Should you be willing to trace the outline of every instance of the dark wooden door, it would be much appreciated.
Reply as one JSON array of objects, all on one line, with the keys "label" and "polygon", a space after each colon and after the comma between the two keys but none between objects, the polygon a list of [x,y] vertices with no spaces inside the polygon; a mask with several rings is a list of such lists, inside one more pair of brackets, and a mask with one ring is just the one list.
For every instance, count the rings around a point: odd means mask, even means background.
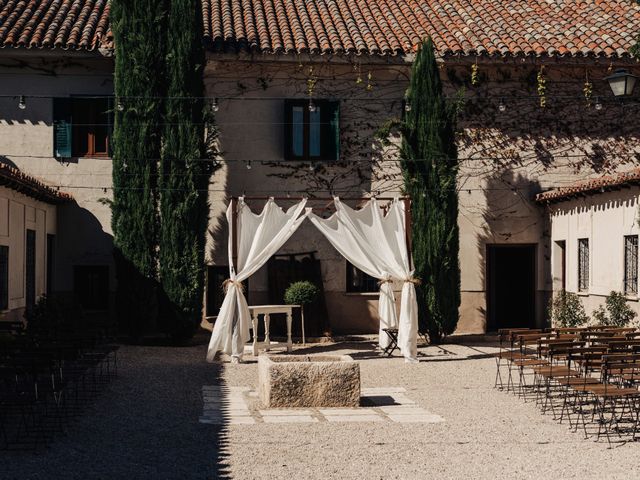
[{"label": "dark wooden door", "polygon": [[[308,337],[330,335],[330,327],[324,293],[320,261],[316,259],[315,252],[304,252],[294,254],[276,255],[269,260],[268,269],[269,303],[274,304],[284,304],[284,292],[292,282],[307,280],[319,287],[320,293],[315,302],[305,306],[305,332]],[[299,336],[301,333],[299,313],[295,313],[293,322],[292,331],[294,336]],[[274,322],[271,330],[280,334],[284,333],[284,322]]]},{"label": "dark wooden door", "polygon": [[83,266],[74,266],[74,290],[77,300],[84,309],[89,310],[107,310],[109,301],[109,267],[100,265],[96,266]]},{"label": "dark wooden door", "polygon": [[488,321],[487,330],[494,331],[500,328],[530,328],[535,326],[535,295],[536,273],[535,269],[536,257],[536,245],[489,245],[487,249],[487,313]]}]

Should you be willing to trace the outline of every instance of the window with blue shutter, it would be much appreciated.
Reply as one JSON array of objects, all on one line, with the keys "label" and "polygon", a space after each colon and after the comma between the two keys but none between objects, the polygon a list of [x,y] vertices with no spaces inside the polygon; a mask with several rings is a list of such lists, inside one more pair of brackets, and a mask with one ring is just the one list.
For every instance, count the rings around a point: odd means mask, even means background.
[{"label": "window with blue shutter", "polygon": [[58,158],[85,157],[108,157],[110,153],[110,137],[112,132],[113,118],[113,103],[111,98],[103,97],[71,97],[54,99],[54,156]]},{"label": "window with blue shutter", "polygon": [[53,118],[54,146],[54,156],[57,158],[72,158],[72,127],[71,104],[71,98],[53,98]]},{"label": "window with blue shutter", "polygon": [[284,127],[285,149],[285,156],[286,160],[331,161],[339,160],[340,131],[339,125],[340,109],[340,101],[316,100],[312,101],[302,99],[298,100],[285,100],[285,123]]}]

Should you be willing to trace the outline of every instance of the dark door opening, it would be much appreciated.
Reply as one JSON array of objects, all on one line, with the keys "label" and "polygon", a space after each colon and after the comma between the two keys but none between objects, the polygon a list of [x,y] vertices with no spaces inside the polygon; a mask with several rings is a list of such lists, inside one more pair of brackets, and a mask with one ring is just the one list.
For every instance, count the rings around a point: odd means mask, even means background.
[{"label": "dark door opening", "polygon": [[108,309],[109,299],[109,267],[100,265],[96,266],[87,266],[83,265],[74,267],[74,292],[79,303],[86,310],[94,310],[103,311]]},{"label": "dark door opening", "polygon": [[531,328],[535,326],[535,317],[536,249],[536,245],[489,245],[487,249],[487,331],[494,331],[501,328]]},{"label": "dark door opening", "polygon": [[[302,252],[302,253],[274,255],[268,262],[268,273],[269,301],[273,304],[284,304],[284,293],[292,282],[307,280],[319,287],[320,292],[317,299],[312,303],[304,307],[306,336],[312,337],[330,335],[330,327],[325,299],[320,261],[315,256],[316,252]],[[293,318],[292,331],[293,336],[299,336],[301,332],[299,312],[295,310]],[[271,324],[271,332],[282,335],[286,334],[285,321],[280,321]]]}]

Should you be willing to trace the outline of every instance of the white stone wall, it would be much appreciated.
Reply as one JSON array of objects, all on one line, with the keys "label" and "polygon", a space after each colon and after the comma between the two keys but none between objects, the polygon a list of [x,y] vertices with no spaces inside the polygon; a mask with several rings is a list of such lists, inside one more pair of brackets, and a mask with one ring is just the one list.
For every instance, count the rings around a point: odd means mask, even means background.
[{"label": "white stone wall", "polygon": [[56,206],[39,201],[4,186],[0,186],[0,244],[9,248],[8,310],[4,314],[3,320],[17,321],[22,319],[23,312],[26,305],[26,276],[25,272],[26,246],[26,229],[36,231],[36,272],[35,281],[36,297],[46,293],[47,265],[47,234],[56,234]]},{"label": "white stone wall", "polygon": [[[611,291],[624,292],[624,236],[629,235],[640,235],[639,217],[640,195],[640,187],[634,187],[602,193],[597,193],[556,203],[552,203],[547,206],[551,221],[551,227],[553,286],[554,292],[562,289],[562,260],[561,251],[556,242],[566,241],[565,280],[566,290],[579,294],[588,315],[600,305]],[[578,239],[589,239],[589,286],[587,291],[578,293]],[[640,307],[637,296],[628,297],[629,305],[640,314]]]}]

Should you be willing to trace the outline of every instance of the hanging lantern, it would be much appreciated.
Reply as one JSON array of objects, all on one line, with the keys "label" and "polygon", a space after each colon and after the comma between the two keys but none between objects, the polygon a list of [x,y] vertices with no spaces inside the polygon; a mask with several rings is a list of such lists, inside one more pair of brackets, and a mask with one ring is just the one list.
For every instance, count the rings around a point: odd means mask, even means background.
[{"label": "hanging lantern", "polygon": [[629,96],[632,94],[638,78],[625,69],[617,69],[613,74],[605,78],[608,82],[615,97]]}]

